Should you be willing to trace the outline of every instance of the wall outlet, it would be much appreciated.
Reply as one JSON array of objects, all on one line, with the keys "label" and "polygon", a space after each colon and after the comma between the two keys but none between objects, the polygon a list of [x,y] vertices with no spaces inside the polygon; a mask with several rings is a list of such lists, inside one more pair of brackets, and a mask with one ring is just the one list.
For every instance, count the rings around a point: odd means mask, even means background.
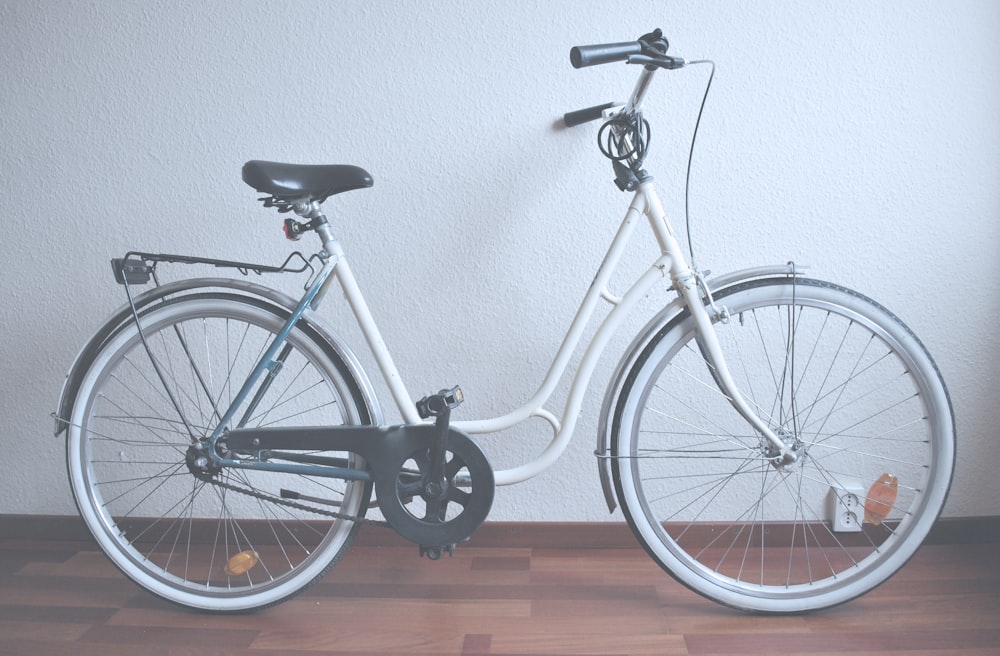
[{"label": "wall outlet", "polygon": [[861,532],[864,514],[864,500],[866,492],[863,486],[848,482],[841,487],[831,486],[826,501],[827,518],[830,523],[834,532]]}]

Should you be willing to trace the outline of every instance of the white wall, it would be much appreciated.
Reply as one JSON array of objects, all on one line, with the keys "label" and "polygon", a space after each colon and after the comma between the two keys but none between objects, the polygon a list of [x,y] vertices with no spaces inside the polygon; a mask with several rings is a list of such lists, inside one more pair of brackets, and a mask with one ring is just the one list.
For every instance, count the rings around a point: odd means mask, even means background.
[{"label": "white wall", "polygon": [[[813,274],[855,287],[889,305],[921,336],[938,361],[954,397],[961,445],[948,516],[995,515],[1000,507],[1000,478],[995,475],[1000,407],[994,387],[1000,370],[1000,60],[1000,4],[992,0],[849,2],[700,2],[559,0],[545,3],[405,2],[42,2],[4,0],[0,2],[0,214],[5,225],[0,273],[3,284],[0,513],[74,514],[65,478],[62,442],[52,437],[51,418],[65,371],[88,334],[122,299],[107,260],[133,248],[278,261],[288,252],[275,213],[261,209],[238,175],[245,159],[355,163],[371,171],[377,185],[330,201],[336,227],[413,394],[460,382],[469,396],[463,419],[503,412],[532,393],[593,275],[626,202],[594,146],[594,126],[559,131],[553,123],[564,111],[627,96],[635,71],[622,65],[575,71],[567,60],[571,45],[629,39],[662,25],[680,56],[714,58],[720,65],[699,139],[691,200],[701,264],[717,272],[792,259],[811,265]],[[576,441],[558,467],[534,481],[498,493],[494,519],[605,519],[592,453],[597,410],[613,355],[596,381]],[[652,167],[675,219],[681,219],[684,162],[705,69],[660,76],[648,106],[654,123]],[[496,464],[508,465],[537,451],[548,430],[540,423],[488,443]],[[651,248],[638,244],[635,271],[647,263]],[[331,309],[326,316],[338,324],[344,313]]]}]

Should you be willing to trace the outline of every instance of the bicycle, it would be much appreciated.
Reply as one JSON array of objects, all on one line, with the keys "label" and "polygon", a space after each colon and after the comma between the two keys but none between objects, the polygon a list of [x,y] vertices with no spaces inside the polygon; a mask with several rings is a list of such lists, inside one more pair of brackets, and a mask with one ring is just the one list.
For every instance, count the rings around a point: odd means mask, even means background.
[{"label": "bicycle", "polygon": [[[241,174],[268,207],[297,215],[283,222],[289,240],[316,232],[323,248],[308,257],[296,251],[280,266],[133,251],[111,263],[128,298],[83,347],[67,376],[56,413],[56,435],[67,433],[67,467],[76,504],[98,543],[118,568],[147,590],[170,601],[206,611],[241,612],[279,604],[319,579],[341,559],[362,524],[385,523],[434,560],[469,538],[490,513],[495,487],[524,481],[545,470],[566,449],[599,356],[641,299],[657,288],[669,297],[627,348],[604,395],[595,456],[610,512],[620,505],[633,533],[655,562],[687,587],[720,603],[753,612],[799,612],[843,603],[876,587],[904,565],[930,531],[946,499],[954,461],[954,420],[946,387],[927,349],[897,317],[867,297],[835,284],[805,277],[793,263],[748,269],[710,279],[688,263],[643,164],[650,134],[642,103],[656,72],[705,63],[667,55],[669,43],[658,30],[631,42],[574,47],[570,59],[575,68],[622,61],[641,67],[638,81],[627,103],[597,106],[564,115],[567,127],[604,119],[597,139],[614,168],[616,185],[633,199],[537,393],[523,405],[497,418],[451,421],[451,412],[463,399],[458,386],[412,401],[321,205],[331,196],[373,186],[372,177],[360,167],[247,161]],[[324,326],[315,312],[335,282],[339,284],[403,421],[386,426],[371,380],[345,342]],[[533,417],[551,425],[553,438],[535,460],[496,472],[472,435],[501,431]],[[645,217],[661,254],[619,297],[607,285],[636,226]],[[544,408],[602,301],[612,306],[582,354],[561,416]],[[195,278],[160,284],[158,266],[193,263],[236,269],[245,277]],[[298,300],[245,278],[250,273],[305,273],[304,293]],[[135,296],[131,288],[153,280],[153,288]],[[376,506],[385,521],[366,516]]]}]

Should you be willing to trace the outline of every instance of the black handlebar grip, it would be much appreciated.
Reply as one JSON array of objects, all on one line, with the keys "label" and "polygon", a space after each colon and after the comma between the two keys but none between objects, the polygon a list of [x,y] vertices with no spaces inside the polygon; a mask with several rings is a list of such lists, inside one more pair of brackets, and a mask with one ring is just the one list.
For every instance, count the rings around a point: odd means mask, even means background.
[{"label": "black handlebar grip", "polygon": [[629,56],[642,54],[642,46],[638,41],[573,47],[570,53],[571,62],[574,68],[578,68],[626,60]]},{"label": "black handlebar grip", "polygon": [[615,102],[610,102],[604,104],[571,112],[564,114],[563,120],[566,127],[571,127],[601,118],[603,115],[603,111],[614,106]]}]

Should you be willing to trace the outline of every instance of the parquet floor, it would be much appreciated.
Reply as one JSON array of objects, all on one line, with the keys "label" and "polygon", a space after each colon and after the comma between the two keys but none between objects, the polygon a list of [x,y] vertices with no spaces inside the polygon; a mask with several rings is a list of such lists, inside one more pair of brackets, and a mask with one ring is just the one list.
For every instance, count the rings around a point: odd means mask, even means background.
[{"label": "parquet floor", "polygon": [[239,616],[216,616],[194,613],[162,602],[127,581],[88,540],[27,539],[0,535],[0,654],[77,656],[251,654],[259,655],[352,654],[512,655],[863,654],[983,655],[1000,653],[1000,543],[926,546],[895,578],[869,595],[843,606],[818,613],[788,617],[752,616],[725,609],[684,589],[659,570],[639,547],[568,549],[553,546],[461,547],[453,557],[434,562],[418,557],[416,546],[357,547],[320,583],[293,600],[262,613]]}]

